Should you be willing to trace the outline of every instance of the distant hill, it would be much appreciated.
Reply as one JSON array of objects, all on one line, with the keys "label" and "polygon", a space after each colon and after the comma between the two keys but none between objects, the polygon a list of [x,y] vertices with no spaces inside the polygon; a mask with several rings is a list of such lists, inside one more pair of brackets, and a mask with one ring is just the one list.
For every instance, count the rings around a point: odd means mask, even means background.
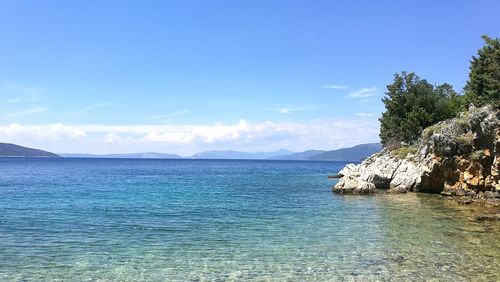
[{"label": "distant hill", "polygon": [[375,153],[380,152],[383,146],[379,143],[372,143],[368,144],[363,144],[359,145],[349,148],[345,148],[336,150],[328,151],[315,155],[309,158],[309,160],[324,161],[361,161]]},{"label": "distant hill", "polygon": [[[381,150],[381,143],[373,143],[371,144],[363,144],[352,147],[329,151],[319,150],[311,150],[297,153],[286,150],[280,150],[272,152],[256,152],[252,153],[246,152],[229,150],[211,151],[200,152],[188,158],[191,159],[252,159],[256,160],[260,159],[277,160],[304,160],[327,161],[359,161]],[[58,154],[63,157],[84,158],[129,158],[152,159],[182,159],[181,155],[173,154],[169,154],[150,152],[145,153],[111,154],[68,154]]]},{"label": "distant hill", "polygon": [[302,160],[325,161],[360,161],[370,156],[375,153],[380,151],[382,147],[380,143],[372,143],[368,144],[363,144],[348,148],[344,148],[335,150],[328,151],[320,150],[312,150],[296,153],[286,155],[282,155],[269,158],[269,159],[280,160]]},{"label": "distant hill", "polygon": [[105,154],[101,155],[93,154],[59,154],[63,157],[76,158],[129,158],[152,159],[181,159],[182,157],[176,154],[155,153],[153,152],[148,152],[144,153],[139,153],[117,154]]},{"label": "distant hill", "polygon": [[59,156],[53,153],[41,150],[29,148],[13,144],[5,143],[0,143],[0,157],[59,157]]},{"label": "distant hill", "polygon": [[197,153],[190,158],[197,159],[267,159],[282,155],[288,155],[293,152],[286,150],[281,150],[273,152],[259,152],[251,153],[238,151],[226,150],[221,151],[208,151]]},{"label": "distant hill", "polygon": [[307,151],[289,154],[287,155],[282,155],[269,158],[269,159],[280,160],[308,160],[312,157],[316,155],[318,155],[328,151],[320,150],[309,150]]}]

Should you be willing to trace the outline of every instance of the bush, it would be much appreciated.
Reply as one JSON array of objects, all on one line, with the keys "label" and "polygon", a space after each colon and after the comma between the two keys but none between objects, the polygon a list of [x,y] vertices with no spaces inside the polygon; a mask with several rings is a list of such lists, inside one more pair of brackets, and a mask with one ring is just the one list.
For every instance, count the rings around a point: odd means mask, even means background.
[{"label": "bush", "polygon": [[407,147],[402,147],[392,150],[391,153],[394,156],[401,159],[408,159],[409,157],[409,155],[413,155],[417,153],[418,149],[416,146],[405,146]]},{"label": "bush", "polygon": [[[402,143],[413,144],[421,135],[424,128],[455,116],[460,112],[465,111],[467,106],[472,103],[479,107],[489,103],[496,109],[500,109],[500,39],[483,36],[485,44],[478,52],[477,57],[473,56],[470,67],[469,78],[465,87],[465,95],[458,95],[449,84],[444,84],[435,86],[413,73],[402,72],[394,75],[393,83],[387,86],[386,96],[382,100],[386,109],[381,118],[380,137],[384,148],[395,148],[400,147]],[[465,116],[458,124],[460,130],[465,133],[470,127]],[[429,140],[436,128],[424,131],[422,137]]]},{"label": "bush", "polygon": [[431,137],[434,133],[439,133],[442,129],[442,125],[441,124],[437,124],[430,126],[423,130],[422,137],[424,141],[429,141]]},{"label": "bush", "polygon": [[395,144],[402,143],[413,144],[421,135],[423,129],[438,122],[455,116],[462,108],[457,101],[459,96],[449,84],[443,84],[438,86],[434,86],[413,73],[403,72],[395,75],[393,83],[387,86],[388,91],[382,101],[384,102],[386,110],[380,119],[381,124],[380,137],[385,148],[389,144]]},{"label": "bush", "polygon": [[455,137],[455,139],[458,144],[459,145],[463,146],[472,145],[473,140],[474,138],[474,134],[470,133],[466,133],[468,134],[462,135]]},{"label": "bush", "polygon": [[482,150],[478,150],[473,152],[469,156],[471,160],[477,161],[481,159],[483,155],[483,151]]},{"label": "bush", "polygon": [[470,128],[470,123],[468,119],[468,113],[463,113],[465,114],[457,119],[457,123],[458,129],[462,132],[467,132]]}]

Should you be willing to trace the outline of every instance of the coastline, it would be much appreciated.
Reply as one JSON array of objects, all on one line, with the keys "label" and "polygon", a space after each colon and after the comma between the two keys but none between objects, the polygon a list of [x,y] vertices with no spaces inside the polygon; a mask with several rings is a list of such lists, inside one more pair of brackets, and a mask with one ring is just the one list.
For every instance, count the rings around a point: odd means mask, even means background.
[{"label": "coastline", "polygon": [[393,149],[386,148],[357,165],[349,164],[338,173],[339,180],[332,189],[334,193],[345,194],[367,194],[378,193],[380,189],[386,189],[384,193],[399,193],[416,192],[436,194],[462,205],[468,205],[472,204],[493,207],[494,216],[487,216],[483,219],[500,220],[500,123],[498,119],[500,112],[486,106],[481,108],[471,107],[468,112],[462,113],[459,117],[443,121],[424,130],[421,137],[417,143]]}]

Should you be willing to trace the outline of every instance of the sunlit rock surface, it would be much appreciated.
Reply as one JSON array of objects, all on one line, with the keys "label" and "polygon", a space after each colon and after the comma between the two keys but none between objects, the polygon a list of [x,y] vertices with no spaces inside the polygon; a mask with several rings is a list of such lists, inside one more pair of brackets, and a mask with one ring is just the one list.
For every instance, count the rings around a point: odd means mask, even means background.
[{"label": "sunlit rock surface", "polygon": [[489,106],[479,108],[471,107],[468,112],[462,114],[458,117],[441,122],[425,129],[417,144],[390,151],[385,149],[381,152],[370,157],[358,165],[350,164],[339,172],[342,177],[332,190],[338,193],[354,193],[358,194],[375,193],[378,188],[384,188],[391,193],[419,192],[438,193],[452,197],[457,197],[465,204],[475,201],[499,206],[500,200],[500,133],[499,110],[494,110]]}]

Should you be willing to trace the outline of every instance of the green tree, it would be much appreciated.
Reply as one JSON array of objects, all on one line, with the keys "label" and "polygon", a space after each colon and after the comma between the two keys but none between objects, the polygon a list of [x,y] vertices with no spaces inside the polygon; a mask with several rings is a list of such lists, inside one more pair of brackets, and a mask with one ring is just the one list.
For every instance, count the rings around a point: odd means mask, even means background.
[{"label": "green tree", "polygon": [[385,105],[386,110],[380,119],[381,124],[380,137],[382,142],[385,147],[395,147],[402,143],[411,143],[417,140],[424,128],[442,120],[455,116],[457,112],[461,110],[461,98],[453,89],[451,85],[445,84],[434,86],[414,73],[403,72],[399,74],[395,74],[393,83],[387,86],[388,91],[382,100]]},{"label": "green tree", "polygon": [[472,57],[470,68],[469,79],[466,84],[465,89],[466,103],[473,103],[477,106],[481,106],[485,104],[491,104],[496,108],[500,108],[500,41],[498,38],[492,39],[485,35],[482,37],[485,43],[485,44],[482,48],[478,50],[478,55]]}]

